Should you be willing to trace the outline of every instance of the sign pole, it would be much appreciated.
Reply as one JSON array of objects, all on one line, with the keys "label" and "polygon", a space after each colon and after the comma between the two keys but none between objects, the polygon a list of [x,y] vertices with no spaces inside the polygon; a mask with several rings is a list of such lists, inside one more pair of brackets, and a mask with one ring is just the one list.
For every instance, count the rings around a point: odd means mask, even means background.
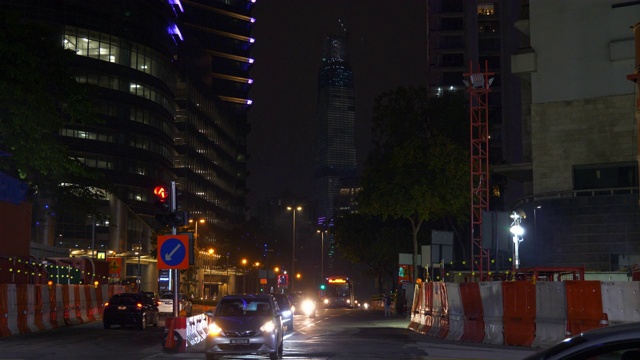
[{"label": "sign pole", "polygon": [[[180,313],[179,295],[180,289],[180,270],[176,268],[173,272],[173,290],[173,317],[179,317]],[[171,180],[171,212],[174,213],[178,210],[177,209],[176,182]],[[177,229],[175,224],[172,224],[172,235],[177,235]]]}]

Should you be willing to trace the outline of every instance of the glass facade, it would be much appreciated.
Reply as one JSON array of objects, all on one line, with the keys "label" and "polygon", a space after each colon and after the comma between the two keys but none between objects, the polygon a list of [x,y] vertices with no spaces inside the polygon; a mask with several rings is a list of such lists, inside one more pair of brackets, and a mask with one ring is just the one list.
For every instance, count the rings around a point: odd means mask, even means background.
[{"label": "glass facade", "polygon": [[319,71],[318,83],[316,151],[315,164],[315,190],[318,203],[317,208],[317,218],[331,219],[334,215],[334,201],[339,191],[341,179],[355,177],[356,173],[355,118],[354,101],[354,86],[353,73],[347,58],[347,38],[338,36],[330,36],[326,38],[323,56],[323,62]]},{"label": "glass facade", "polygon": [[[89,127],[78,125],[60,130],[60,134],[74,155],[88,166],[100,169],[116,185],[117,193],[104,200],[104,211],[108,219],[94,222],[62,211],[44,218],[37,214],[33,242],[66,249],[104,249],[119,253],[131,251],[133,244],[142,243],[144,253],[152,250],[151,235],[160,228],[155,219],[155,197],[152,192],[155,186],[175,181],[178,189],[178,207],[192,217],[205,218],[210,226],[202,228],[202,238],[224,238],[225,231],[242,223],[244,219],[246,188],[246,116],[250,83],[248,72],[253,61],[249,56],[250,49],[251,1],[192,1],[182,4],[172,1],[131,1],[87,2],[83,0],[28,2],[20,0],[9,0],[3,4],[6,10],[17,12],[26,19],[51,25],[58,33],[48,35],[78,56],[71,65],[77,82],[94,85],[92,96],[101,124]],[[45,213],[43,203],[34,205],[34,213]],[[201,69],[202,59],[210,59]],[[207,228],[212,234],[203,234]]]}]

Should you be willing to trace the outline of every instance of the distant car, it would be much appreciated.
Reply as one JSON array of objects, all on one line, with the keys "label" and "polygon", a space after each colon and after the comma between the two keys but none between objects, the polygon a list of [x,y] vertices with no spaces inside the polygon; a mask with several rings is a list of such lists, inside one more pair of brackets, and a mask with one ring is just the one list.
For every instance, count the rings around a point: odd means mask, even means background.
[{"label": "distant car", "polygon": [[129,326],[134,326],[143,331],[147,325],[158,326],[159,313],[157,305],[154,300],[143,294],[139,293],[123,293],[112,296],[105,305],[103,315],[103,324],[105,329],[109,329],[112,325]]},{"label": "distant car", "polygon": [[205,354],[207,360],[213,360],[219,356],[230,355],[268,354],[271,360],[275,360],[283,356],[283,328],[280,310],[277,302],[273,295],[267,294],[240,294],[236,295],[228,295],[221,298],[216,307],[215,312],[205,312],[209,316],[208,333],[205,343]]},{"label": "distant car", "polygon": [[294,332],[294,323],[293,318],[294,320],[295,309],[289,300],[288,295],[284,294],[275,294],[275,297],[281,312],[283,326],[287,327],[286,328],[287,332]]},{"label": "distant car", "polygon": [[550,347],[546,348],[526,357],[522,360],[561,360],[604,359],[614,359],[621,360],[640,359],[640,322],[634,322],[594,329],[584,332],[580,334],[564,340]]},{"label": "distant car", "polygon": [[[161,314],[173,314],[173,306],[174,292],[165,292],[160,295],[159,299],[159,303],[158,307]],[[184,311],[187,316],[190,316],[192,311],[192,304],[190,300],[183,294],[179,294],[179,310],[180,312]]]},{"label": "distant car", "polygon": [[289,294],[288,296],[291,304],[294,309],[294,315],[304,315],[310,318],[316,318],[316,299],[312,296],[307,295],[299,293]]}]

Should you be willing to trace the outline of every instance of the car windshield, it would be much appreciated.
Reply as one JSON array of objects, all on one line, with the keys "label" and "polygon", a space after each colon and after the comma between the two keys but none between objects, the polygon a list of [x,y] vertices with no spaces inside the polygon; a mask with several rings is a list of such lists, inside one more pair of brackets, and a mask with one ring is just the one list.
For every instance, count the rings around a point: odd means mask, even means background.
[{"label": "car windshield", "polygon": [[171,300],[173,299],[173,294],[165,294],[161,295],[160,299]]},{"label": "car windshield", "polygon": [[230,299],[228,300],[224,300],[219,303],[217,307],[217,316],[263,316],[271,314],[271,307],[268,301],[236,299]]},{"label": "car windshield", "polygon": [[110,304],[115,305],[132,305],[136,303],[137,299],[131,296],[114,296],[109,302]]}]

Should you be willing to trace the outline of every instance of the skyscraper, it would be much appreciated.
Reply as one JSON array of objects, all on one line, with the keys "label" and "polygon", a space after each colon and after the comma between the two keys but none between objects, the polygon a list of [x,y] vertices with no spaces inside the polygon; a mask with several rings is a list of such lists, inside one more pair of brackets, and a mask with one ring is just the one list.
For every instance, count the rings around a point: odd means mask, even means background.
[{"label": "skyscraper", "polygon": [[347,36],[328,36],[325,40],[322,63],[319,73],[318,80],[316,147],[315,170],[315,190],[317,198],[317,209],[318,223],[328,225],[334,214],[334,199],[338,192],[341,179],[356,176],[354,86],[353,73],[347,58]]}]

